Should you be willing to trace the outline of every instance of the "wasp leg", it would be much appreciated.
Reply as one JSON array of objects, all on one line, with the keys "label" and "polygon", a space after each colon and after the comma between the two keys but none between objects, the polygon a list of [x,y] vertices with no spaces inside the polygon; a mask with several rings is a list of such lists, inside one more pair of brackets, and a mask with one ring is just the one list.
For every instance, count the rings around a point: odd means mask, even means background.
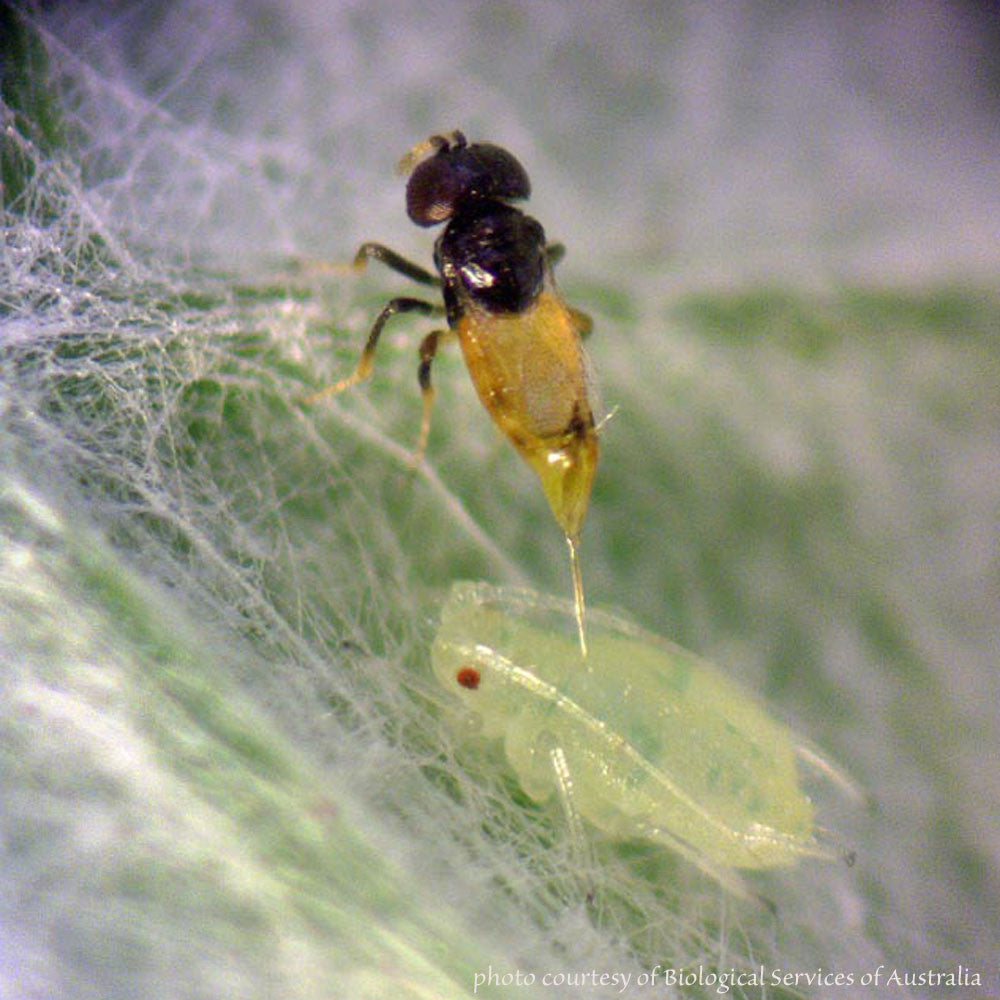
[{"label": "wasp leg", "polygon": [[388,302],[375,320],[356,368],[351,375],[304,398],[303,402],[307,405],[311,405],[324,398],[338,393],[364,380],[371,374],[376,347],[383,328],[388,319],[398,313],[418,312],[424,315],[433,315],[442,311],[442,307],[419,299],[407,298],[396,298]]},{"label": "wasp leg", "polygon": [[428,442],[431,414],[435,392],[430,376],[432,363],[441,339],[446,333],[442,330],[435,330],[428,334],[421,343],[419,349],[420,363],[418,369],[418,380],[422,396],[423,409],[418,443],[413,462],[418,466],[423,460]]},{"label": "wasp leg", "polygon": [[[573,323],[579,336],[584,339],[591,334],[593,327],[593,321],[589,315],[571,306],[567,306]],[[564,244],[556,242],[547,244],[545,248],[545,255],[550,266],[554,266],[565,256],[566,250]]]},{"label": "wasp leg", "polygon": [[578,335],[583,339],[587,338],[592,332],[593,328],[593,321],[590,315],[571,306],[567,307],[577,331]]},{"label": "wasp leg", "polygon": [[417,282],[431,286],[440,286],[441,282],[439,278],[423,268],[407,260],[400,255],[383,245],[372,242],[366,242],[361,245],[353,261],[353,267],[357,270],[363,269],[371,258],[384,264],[390,268]]}]

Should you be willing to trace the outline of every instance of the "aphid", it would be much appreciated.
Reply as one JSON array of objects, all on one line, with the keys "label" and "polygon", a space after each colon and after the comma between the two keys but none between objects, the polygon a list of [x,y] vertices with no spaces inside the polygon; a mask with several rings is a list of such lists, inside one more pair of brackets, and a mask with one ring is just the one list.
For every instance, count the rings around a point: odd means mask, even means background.
[{"label": "aphid", "polygon": [[713,667],[680,648],[600,611],[590,617],[590,655],[582,669],[566,627],[570,613],[566,603],[521,590],[496,588],[482,583],[457,583],[450,592],[431,654],[437,680],[461,698],[485,738],[503,738],[506,756],[525,792],[539,803],[559,794],[570,819],[576,814],[614,839],[644,838],[671,847],[724,883],[739,888],[733,868],[760,869],[792,865],[801,856],[834,857],[838,852],[822,841],[814,822],[813,804],[799,785],[798,759],[849,788],[848,781],[784,726],[771,718],[755,699]]},{"label": "aphid", "polygon": [[547,244],[542,225],[509,203],[530,195],[530,181],[522,165],[507,151],[490,143],[469,143],[459,131],[432,137],[415,147],[400,163],[400,170],[410,174],[405,195],[410,220],[423,227],[447,223],[434,248],[436,276],[378,243],[363,243],[353,262],[358,269],[374,258],[417,282],[443,288],[443,306],[407,296],[390,300],[375,320],[357,367],[351,375],[306,399],[310,403],[359,383],[371,374],[376,346],[386,320],[398,313],[445,314],[449,329],[430,332],[420,343],[418,377],[424,405],[416,457],[422,457],[427,443],[434,392],[430,378],[431,366],[441,340],[450,333],[457,337],[478,396],[492,419],[538,476],[556,520],[564,532],[569,548],[580,649],[586,657],[583,590],[578,555],[579,540],[597,466],[599,450],[590,367],[580,341],[591,329],[590,318],[566,304],[555,285],[551,266],[564,254],[561,244]]}]

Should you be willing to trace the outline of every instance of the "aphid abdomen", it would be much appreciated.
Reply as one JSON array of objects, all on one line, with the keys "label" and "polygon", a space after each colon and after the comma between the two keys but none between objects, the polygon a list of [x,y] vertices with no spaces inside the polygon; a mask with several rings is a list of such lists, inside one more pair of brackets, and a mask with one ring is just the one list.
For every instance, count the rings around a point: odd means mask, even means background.
[{"label": "aphid abdomen", "polygon": [[[733,686],[691,659],[678,657],[667,672],[661,654],[647,660],[643,649],[630,640],[598,635],[589,668],[557,679],[557,720],[549,723],[564,752],[573,780],[576,807],[589,822],[613,837],[645,836],[672,846],[678,841],[695,845],[711,863],[754,869],[787,864],[790,852],[815,853],[812,806],[807,796],[786,794],[797,782],[793,750],[784,730],[751,701],[733,702]],[[596,664],[619,664],[617,673],[599,669]]]}]

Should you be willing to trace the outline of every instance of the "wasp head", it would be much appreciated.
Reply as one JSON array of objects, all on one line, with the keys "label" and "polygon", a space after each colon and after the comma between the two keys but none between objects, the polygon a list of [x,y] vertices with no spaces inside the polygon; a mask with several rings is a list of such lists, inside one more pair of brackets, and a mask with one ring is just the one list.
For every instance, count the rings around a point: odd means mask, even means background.
[{"label": "wasp head", "polygon": [[530,194],[530,183],[527,173],[514,156],[500,147],[489,143],[468,143],[462,132],[456,131],[447,135],[435,135],[413,149],[400,163],[400,170],[410,173],[406,191],[407,212],[412,221],[420,226],[427,227],[446,222],[463,208],[477,203],[527,198]]}]

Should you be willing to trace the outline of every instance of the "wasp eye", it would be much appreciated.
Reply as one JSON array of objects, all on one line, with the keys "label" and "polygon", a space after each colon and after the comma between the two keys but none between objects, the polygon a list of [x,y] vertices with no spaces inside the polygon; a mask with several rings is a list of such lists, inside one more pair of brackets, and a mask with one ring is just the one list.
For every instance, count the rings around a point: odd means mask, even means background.
[{"label": "wasp eye", "polygon": [[527,198],[530,194],[530,182],[526,172],[516,158],[500,147],[486,143],[447,143],[439,146],[435,154],[416,163],[407,185],[407,212],[412,221],[424,227],[445,222],[455,214],[461,204],[479,200],[503,200]]},{"label": "wasp eye", "polygon": [[479,670],[472,666],[464,666],[457,671],[456,678],[458,684],[470,690],[474,690],[478,689],[481,679],[481,675]]}]

